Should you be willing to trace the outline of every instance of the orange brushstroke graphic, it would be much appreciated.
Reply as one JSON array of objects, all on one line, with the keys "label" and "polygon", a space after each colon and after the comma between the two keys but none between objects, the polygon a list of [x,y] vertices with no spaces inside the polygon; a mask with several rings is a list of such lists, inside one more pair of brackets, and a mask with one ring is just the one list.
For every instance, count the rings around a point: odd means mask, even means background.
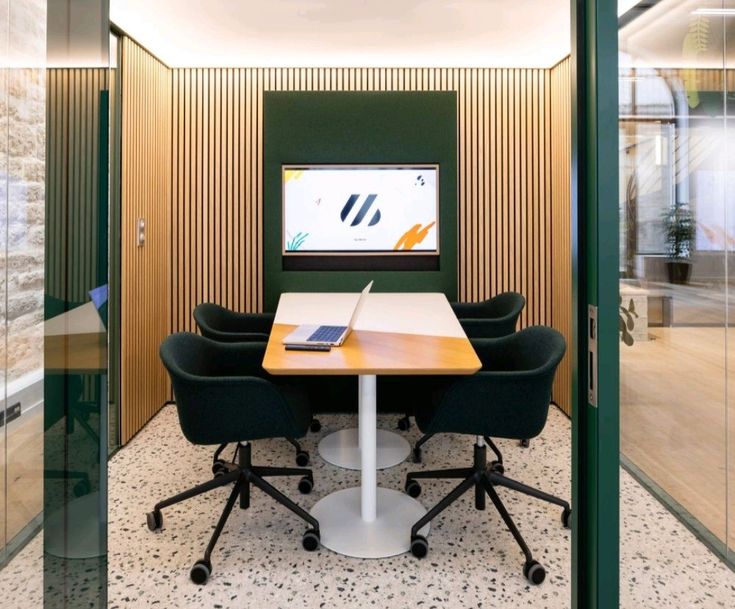
[{"label": "orange brushstroke graphic", "polygon": [[435,222],[431,222],[426,227],[422,228],[420,223],[413,226],[403,234],[394,247],[394,250],[411,250],[416,245],[422,242],[432,227],[434,226]]}]

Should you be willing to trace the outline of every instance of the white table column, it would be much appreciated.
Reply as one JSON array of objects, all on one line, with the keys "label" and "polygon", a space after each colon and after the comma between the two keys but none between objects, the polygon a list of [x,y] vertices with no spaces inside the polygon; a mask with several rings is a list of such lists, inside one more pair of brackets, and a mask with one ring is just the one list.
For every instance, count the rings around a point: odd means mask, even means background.
[{"label": "white table column", "polygon": [[361,463],[361,513],[363,522],[373,522],[376,518],[376,493],[377,489],[376,468],[376,454],[377,450],[376,439],[377,420],[376,415],[377,394],[376,375],[359,375],[359,424]]},{"label": "white table column", "polygon": [[[387,489],[377,486],[376,395],[376,375],[360,375],[359,380],[359,444],[361,455],[361,486],[334,492],[317,502],[310,512],[319,521],[322,546],[344,555],[363,558],[384,558],[404,553],[410,550],[410,528],[427,512],[423,505],[400,490]],[[420,533],[427,536],[429,529],[428,524]]]},{"label": "white table column", "polygon": [[360,375],[359,380],[359,392],[360,404],[358,429],[351,428],[334,432],[325,436],[318,444],[318,450],[321,457],[327,462],[342,468],[365,471],[362,461],[362,442],[366,429],[372,429],[371,442],[376,446],[375,463],[369,466],[372,469],[385,469],[403,463],[411,452],[411,447],[407,440],[399,434],[387,430],[377,429],[374,421],[366,424],[362,419],[367,410],[361,406],[367,401],[374,404],[377,400],[377,384],[375,375]]}]

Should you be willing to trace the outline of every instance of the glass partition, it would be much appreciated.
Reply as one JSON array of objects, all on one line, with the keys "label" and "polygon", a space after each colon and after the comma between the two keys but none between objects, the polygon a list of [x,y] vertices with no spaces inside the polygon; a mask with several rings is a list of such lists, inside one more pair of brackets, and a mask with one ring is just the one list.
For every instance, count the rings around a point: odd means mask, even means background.
[{"label": "glass partition", "polygon": [[620,167],[620,287],[621,457],[624,467],[688,527],[722,560],[731,559],[735,538],[732,484],[733,479],[733,418],[735,351],[732,301],[735,294],[735,267],[730,253],[735,245],[735,132],[732,128],[735,75],[728,66],[735,41],[735,3],[719,1],[666,0],[641,6],[624,20],[620,33],[619,163]]},{"label": "glass partition", "polygon": [[0,526],[0,602],[1,606],[61,608],[106,607],[106,469],[108,441],[107,343],[109,76],[107,3],[100,0],[69,0],[61,3],[42,0],[0,0],[0,380],[3,402],[0,432]]}]

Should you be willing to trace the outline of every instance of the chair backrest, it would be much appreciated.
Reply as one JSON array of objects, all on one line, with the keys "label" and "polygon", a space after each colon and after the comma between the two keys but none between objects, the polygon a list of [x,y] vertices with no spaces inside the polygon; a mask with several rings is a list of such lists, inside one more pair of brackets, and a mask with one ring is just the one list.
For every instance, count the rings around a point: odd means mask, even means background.
[{"label": "chair backrest", "polygon": [[509,335],[515,332],[518,319],[526,303],[524,296],[515,292],[505,292],[485,301],[474,303],[452,303],[452,308],[459,320],[465,332],[469,338],[495,338]]},{"label": "chair backrest", "polygon": [[460,379],[447,388],[442,396],[429,433],[440,431],[516,439],[531,439],[541,432],[546,422],[555,372],[566,350],[565,340],[559,332],[550,327],[534,326],[499,339],[474,339],[472,343],[483,365],[481,370],[473,376]]},{"label": "chair backrest", "polygon": [[312,417],[306,401],[286,400],[280,388],[270,381],[261,366],[266,343],[220,343],[192,333],[177,333],[166,338],[160,346],[160,356],[170,376],[182,431],[187,439],[196,444],[216,444],[276,437],[302,437]]},{"label": "chair backrest", "polygon": [[213,303],[201,303],[195,307],[193,314],[196,324],[203,336],[221,342],[230,342],[267,341],[273,324],[274,314],[268,313],[238,313]]}]

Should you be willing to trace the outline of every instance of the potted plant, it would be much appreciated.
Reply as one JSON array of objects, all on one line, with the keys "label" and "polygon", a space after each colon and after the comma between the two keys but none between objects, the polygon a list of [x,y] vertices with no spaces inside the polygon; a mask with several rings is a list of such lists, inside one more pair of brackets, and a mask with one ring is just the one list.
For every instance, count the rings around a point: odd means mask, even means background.
[{"label": "potted plant", "polygon": [[675,284],[687,284],[691,274],[692,263],[690,259],[692,248],[692,244],[695,234],[695,227],[692,212],[685,203],[678,202],[664,214],[668,259],[666,263],[669,282]]}]

